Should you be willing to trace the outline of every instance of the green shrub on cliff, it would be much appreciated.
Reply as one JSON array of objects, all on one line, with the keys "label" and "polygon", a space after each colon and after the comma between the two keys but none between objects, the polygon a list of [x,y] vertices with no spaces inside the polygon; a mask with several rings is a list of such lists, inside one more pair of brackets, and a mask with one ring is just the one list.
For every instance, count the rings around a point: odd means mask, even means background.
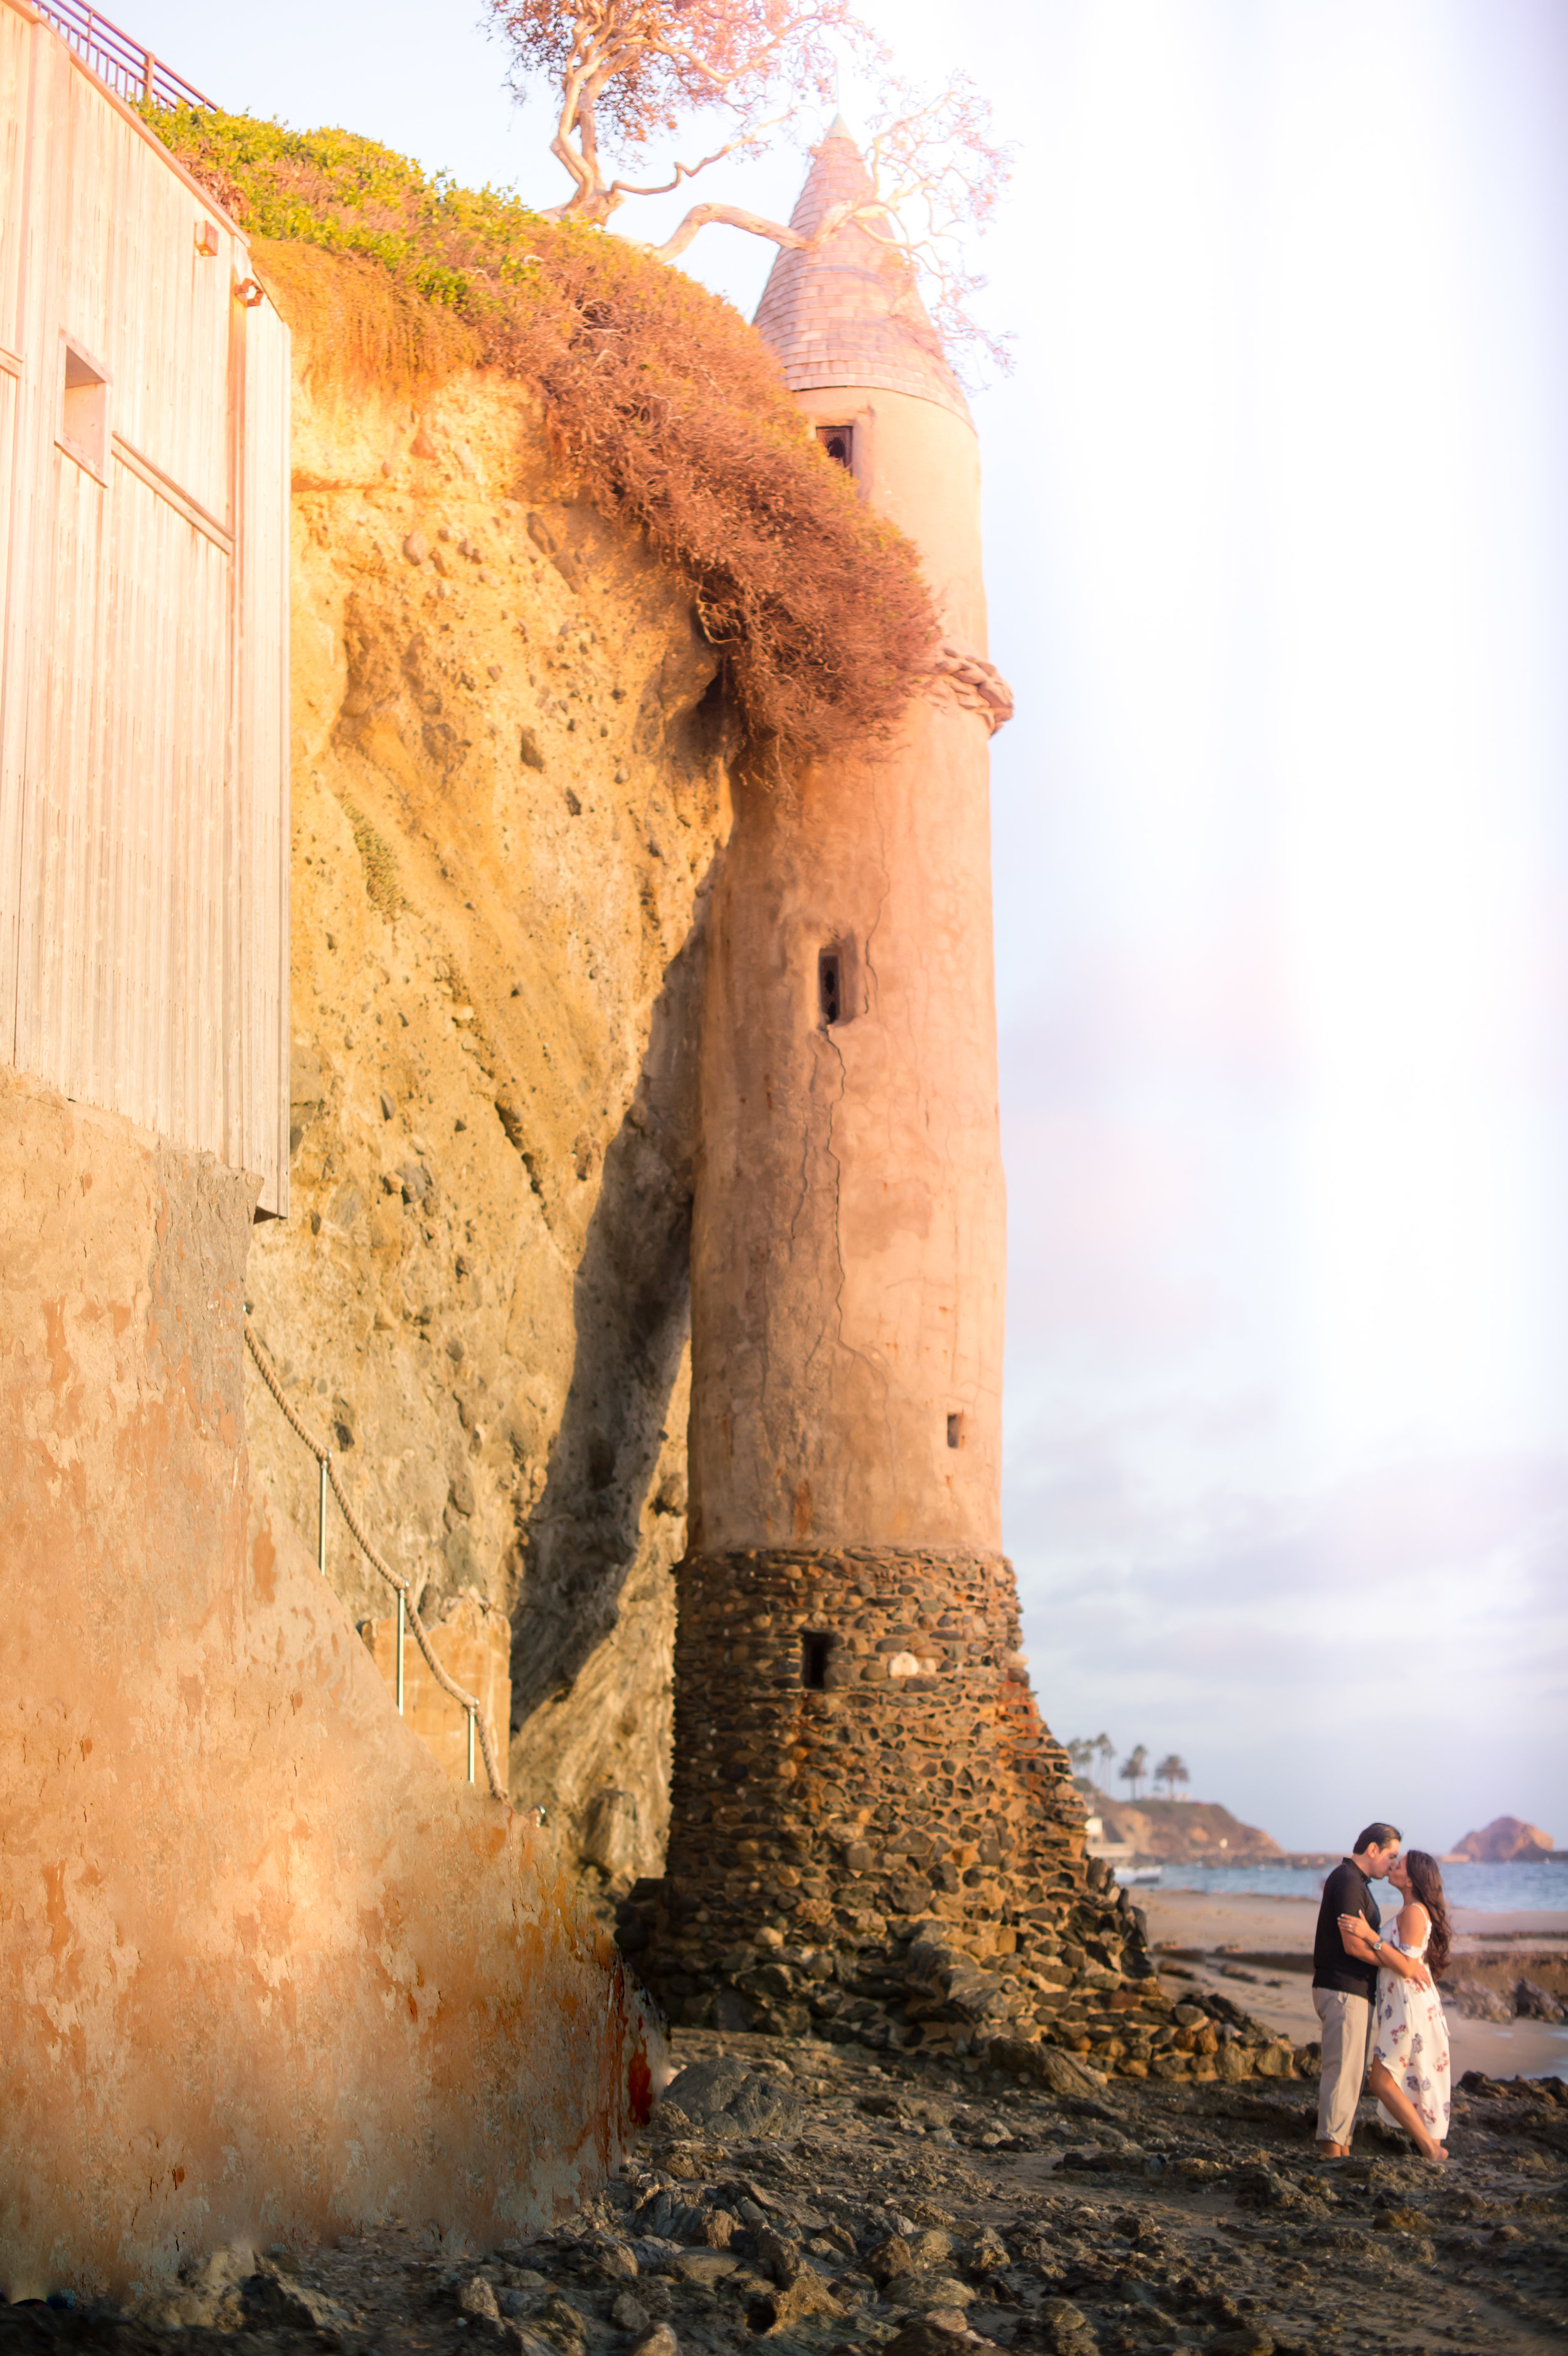
[{"label": "green shrub on cliff", "polygon": [[637,531],[688,584],[756,757],[774,771],[884,739],[928,668],[939,627],[912,544],[859,502],[850,478],[816,446],[765,344],[731,305],[636,246],[599,230],[546,222],[511,196],[464,189],[369,141],[337,130],[301,133],[247,117],[163,110],[150,116],[159,134],[251,236],[257,273],[309,346],[311,370],[419,394],[467,366],[496,368],[538,390],[562,460],[606,518]]}]

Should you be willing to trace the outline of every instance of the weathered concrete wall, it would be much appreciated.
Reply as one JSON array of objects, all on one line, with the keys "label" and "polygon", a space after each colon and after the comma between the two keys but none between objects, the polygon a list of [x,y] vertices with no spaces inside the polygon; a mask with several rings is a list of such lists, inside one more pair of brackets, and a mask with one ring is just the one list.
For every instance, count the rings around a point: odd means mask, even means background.
[{"label": "weathered concrete wall", "polygon": [[644,2054],[642,2028],[592,1931],[575,1931],[520,1822],[480,1791],[453,1786],[395,1711],[350,1616],[251,1480],[245,1448],[240,1308],[254,1189],[208,1160],[183,1155],[13,1074],[0,1074],[0,1548],[8,1601],[0,1676],[0,2283],[11,2297],[144,2281],[211,2243],[328,2231],[396,2211],[488,2237],[566,2209],[611,2163]]},{"label": "weathered concrete wall", "polygon": [[[412,411],[371,395],[323,392],[299,335],[293,431],[293,1215],[258,1233],[247,1282],[258,1325],[304,1419],[340,1453],[342,1476],[377,1543],[421,1589],[427,1621],[471,1612],[474,1592],[512,1619],[513,1794],[546,1804],[567,1855],[582,1855],[615,1792],[636,1801],[615,1878],[657,1869],[667,1825],[675,1563],[685,1544],[688,1265],[699,969],[704,890],[729,819],[722,744],[705,694],[716,665],[678,589],[636,544],[611,534],[553,466],[540,419],[516,384],[465,376]],[[314,1552],[315,1467],[251,1372],[250,1444],[268,1488]],[[384,1618],[389,1602],[331,1508],[327,1575],[357,1622]]]}]

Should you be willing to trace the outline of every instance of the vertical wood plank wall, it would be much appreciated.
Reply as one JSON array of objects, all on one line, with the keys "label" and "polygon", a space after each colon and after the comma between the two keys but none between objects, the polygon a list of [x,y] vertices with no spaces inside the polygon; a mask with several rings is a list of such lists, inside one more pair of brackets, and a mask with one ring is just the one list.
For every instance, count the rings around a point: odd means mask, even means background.
[{"label": "vertical wood plank wall", "polygon": [[[262,1210],[287,1212],[287,540],[289,352],[286,329],[268,303],[247,308],[235,291],[251,272],[245,242],[141,123],[21,0],[0,2],[0,1059],[186,1146],[261,1176]],[[84,463],[61,442],[66,337],[109,380],[101,467]],[[216,256],[198,252],[197,230],[217,231]]]}]

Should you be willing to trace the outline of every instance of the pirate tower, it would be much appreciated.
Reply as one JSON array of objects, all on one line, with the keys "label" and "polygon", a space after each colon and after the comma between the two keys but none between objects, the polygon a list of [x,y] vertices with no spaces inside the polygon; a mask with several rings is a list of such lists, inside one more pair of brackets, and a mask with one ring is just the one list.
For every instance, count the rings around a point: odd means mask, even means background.
[{"label": "pirate tower", "polygon": [[[998,1134],[989,866],[988,739],[1011,702],[987,658],[977,438],[964,398],[898,252],[851,224],[814,252],[780,252],[756,318],[826,451],[918,546],[945,634],[931,692],[914,701],[888,755],[819,764],[783,795],[743,787],[711,914],[701,1046],[700,1138],[693,1230],[689,1551],[679,1568],[673,1814],[666,1879],[636,1887],[621,1922],[675,2019],[967,2045],[979,2029],[1081,2029],[1072,1988],[1083,1976],[1147,1973],[1130,1912],[1083,1849],[1083,1813],[1065,1756],[1039,1721],[1019,1651],[1016,1582],[999,1543],[1005,1210]],[[869,188],[866,168],[841,119],[819,147],[792,224],[810,235],[833,205]]]}]

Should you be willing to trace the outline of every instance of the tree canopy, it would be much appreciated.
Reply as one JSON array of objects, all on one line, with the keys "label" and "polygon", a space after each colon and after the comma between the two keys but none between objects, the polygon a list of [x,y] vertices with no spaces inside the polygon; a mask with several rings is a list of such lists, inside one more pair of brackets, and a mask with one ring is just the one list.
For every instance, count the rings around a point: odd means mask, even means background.
[{"label": "tree canopy", "polygon": [[865,193],[832,208],[811,236],[731,203],[695,203],[656,252],[673,261],[705,226],[722,222],[792,249],[816,250],[852,222],[877,243],[901,252],[914,272],[939,334],[955,356],[976,351],[1006,368],[1006,348],[976,319],[972,300],[983,284],[967,263],[966,234],[987,225],[1009,171],[1009,155],[992,136],[987,102],[963,71],[923,92],[897,72],[887,48],[844,0],[488,0],[493,25],[512,53],[508,80],[520,100],[549,85],[555,119],[549,148],[569,177],[571,190],[545,218],[603,226],[630,199],[674,193],[733,155],[759,152],[835,102],[840,59],[848,58],[871,102],[863,150],[869,178]]}]

